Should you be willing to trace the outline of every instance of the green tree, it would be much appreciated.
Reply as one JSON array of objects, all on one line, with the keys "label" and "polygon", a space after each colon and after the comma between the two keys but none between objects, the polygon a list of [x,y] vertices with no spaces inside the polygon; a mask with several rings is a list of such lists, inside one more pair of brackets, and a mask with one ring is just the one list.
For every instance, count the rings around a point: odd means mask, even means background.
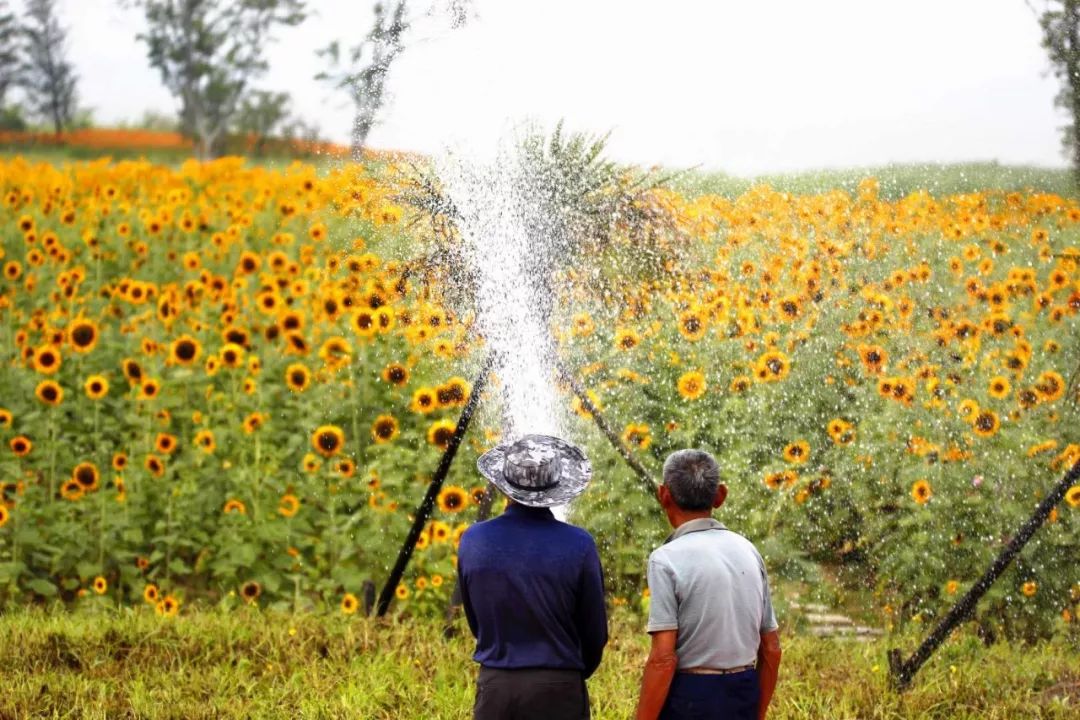
[{"label": "green tree", "polygon": [[263,51],[278,27],[299,25],[306,17],[305,0],[127,0],[127,4],[143,10],[147,25],[146,31],[137,36],[146,44],[151,66],[158,70],[166,87],[179,102],[182,129],[195,141],[197,155],[205,160],[219,155],[227,131],[234,122],[252,82],[268,70]]},{"label": "green tree", "polygon": [[1066,111],[1070,119],[1062,129],[1063,148],[1072,162],[1075,183],[1080,187],[1080,0],[1046,0],[1041,12],[1037,11],[1043,35],[1043,47],[1047,50],[1054,75],[1061,81],[1061,87],[1055,99],[1055,104]]},{"label": "green tree", "polygon": [[19,83],[26,93],[26,100],[32,113],[52,124],[55,133],[59,135],[71,122],[76,112],[77,76],[71,63],[66,60],[67,31],[59,25],[55,0],[28,0],[22,32],[25,42],[25,55],[20,70]]},{"label": "green tree", "polygon": [[0,109],[5,106],[7,93],[12,87],[17,84],[20,55],[19,40],[20,32],[16,16],[11,10],[6,0],[0,0]]},{"label": "green tree", "polygon": [[242,136],[254,138],[253,152],[257,156],[263,155],[267,141],[274,135],[278,134],[289,117],[291,99],[288,93],[256,90],[249,93],[241,103],[235,124],[235,132]]}]

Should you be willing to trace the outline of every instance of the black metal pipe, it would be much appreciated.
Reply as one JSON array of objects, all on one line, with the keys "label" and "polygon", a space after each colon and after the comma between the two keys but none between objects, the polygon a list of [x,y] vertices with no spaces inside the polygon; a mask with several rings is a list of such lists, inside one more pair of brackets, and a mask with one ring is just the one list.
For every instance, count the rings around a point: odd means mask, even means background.
[{"label": "black metal pipe", "polygon": [[888,656],[893,685],[899,691],[905,690],[917,672],[955,627],[973,611],[977,603],[1041,526],[1053,510],[1064,498],[1070,487],[1080,479],[1080,461],[1078,461],[1024,523],[1008,545],[994,561],[984,574],[950,610],[910,658],[902,662],[899,648],[890,650]]},{"label": "black metal pipe", "polygon": [[614,432],[604,417],[575,378],[561,362],[556,361],[556,368],[559,374],[570,387],[581,403],[583,409],[588,412],[597,426],[605,436],[613,447],[630,467],[644,484],[652,497],[657,498],[656,492],[658,485],[648,472],[625,446],[618,434]]},{"label": "black metal pipe", "polygon": [[410,560],[416,545],[433,510],[435,502],[477,405],[481,394],[494,364],[495,353],[491,352],[485,359],[479,370],[467,402],[459,418],[454,432],[450,439],[424,497],[416,512],[413,524],[400,550],[395,564],[379,596],[376,608],[377,616],[384,616],[388,610],[396,589]]}]

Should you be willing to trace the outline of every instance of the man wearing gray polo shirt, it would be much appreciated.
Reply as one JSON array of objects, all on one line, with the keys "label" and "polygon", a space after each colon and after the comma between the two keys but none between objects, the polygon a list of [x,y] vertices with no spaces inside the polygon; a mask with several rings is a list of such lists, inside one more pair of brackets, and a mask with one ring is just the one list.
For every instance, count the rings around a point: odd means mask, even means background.
[{"label": "man wearing gray polo shirt", "polygon": [[647,630],[653,641],[643,677],[637,720],[689,720],[763,720],[777,681],[781,653],[766,571],[761,557],[751,542],[712,518],[710,513],[725,502],[728,488],[719,482],[719,469],[711,454],[697,450],[681,450],[668,457],[663,467],[663,483],[658,491],[659,500],[675,532],[650,555],[647,574],[651,597]]}]

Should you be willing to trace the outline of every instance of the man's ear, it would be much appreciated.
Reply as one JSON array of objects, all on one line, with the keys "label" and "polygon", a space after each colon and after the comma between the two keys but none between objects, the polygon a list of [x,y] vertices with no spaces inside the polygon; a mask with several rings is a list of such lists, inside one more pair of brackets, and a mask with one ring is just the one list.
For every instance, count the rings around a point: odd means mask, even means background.
[{"label": "man's ear", "polygon": [[721,483],[718,487],[713,502],[713,508],[715,509],[721,507],[726,500],[728,491],[726,484]]},{"label": "man's ear", "polygon": [[665,485],[661,484],[657,489],[657,498],[663,508],[667,508],[671,500],[670,489]]}]

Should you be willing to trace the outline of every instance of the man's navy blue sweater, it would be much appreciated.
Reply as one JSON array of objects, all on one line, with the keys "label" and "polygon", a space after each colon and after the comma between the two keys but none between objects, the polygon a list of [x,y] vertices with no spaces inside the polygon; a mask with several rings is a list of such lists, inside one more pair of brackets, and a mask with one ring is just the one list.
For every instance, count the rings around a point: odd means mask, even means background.
[{"label": "man's navy blue sweater", "polygon": [[459,581],[467,620],[478,644],[473,658],[485,667],[505,669],[530,668],[575,669],[590,677],[599,664],[608,637],[602,573],[595,543],[586,530],[556,520],[549,509],[512,504],[500,517],[471,526],[462,536],[458,554]]}]

